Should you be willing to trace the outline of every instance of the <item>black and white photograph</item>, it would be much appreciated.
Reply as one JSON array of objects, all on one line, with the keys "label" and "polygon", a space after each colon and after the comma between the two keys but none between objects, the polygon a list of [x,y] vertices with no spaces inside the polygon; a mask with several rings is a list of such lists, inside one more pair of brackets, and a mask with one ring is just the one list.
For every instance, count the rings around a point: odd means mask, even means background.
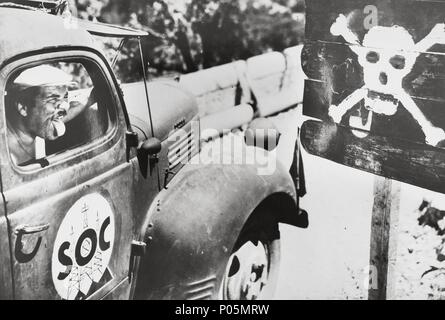
[{"label": "black and white photograph", "polygon": [[[445,300],[445,0],[0,0],[0,300],[173,300],[163,314],[185,318],[269,316],[278,309],[273,301],[343,300]],[[212,300],[218,304],[200,304],[196,300]]]}]

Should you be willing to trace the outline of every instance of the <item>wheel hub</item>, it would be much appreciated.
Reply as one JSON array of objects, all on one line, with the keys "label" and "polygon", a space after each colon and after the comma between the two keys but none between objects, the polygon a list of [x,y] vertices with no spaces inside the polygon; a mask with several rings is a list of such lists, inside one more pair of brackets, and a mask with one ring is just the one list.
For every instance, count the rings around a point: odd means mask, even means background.
[{"label": "wheel hub", "polygon": [[229,260],[228,266],[222,286],[223,288],[223,295],[232,300],[255,300],[261,298],[261,292],[263,288],[267,283],[268,275],[268,253],[266,248],[260,240],[256,245],[251,241],[249,241],[244,244],[235,252],[231,256]]}]

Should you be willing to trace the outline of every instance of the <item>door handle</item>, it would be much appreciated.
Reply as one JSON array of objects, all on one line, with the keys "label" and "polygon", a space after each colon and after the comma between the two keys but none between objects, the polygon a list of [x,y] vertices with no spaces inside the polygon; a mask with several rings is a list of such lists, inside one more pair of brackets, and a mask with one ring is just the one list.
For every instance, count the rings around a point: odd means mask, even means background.
[{"label": "door handle", "polygon": [[50,224],[45,224],[37,226],[32,226],[22,225],[17,227],[14,231],[17,237],[15,244],[15,256],[16,260],[20,263],[26,263],[30,261],[34,258],[38,251],[40,247],[42,241],[42,237],[40,235],[38,238],[34,248],[30,253],[23,252],[24,245],[22,240],[23,236],[33,234],[39,233],[45,231],[49,228]]},{"label": "door handle", "polygon": [[47,230],[48,229],[49,229],[50,224],[43,224],[45,225],[33,226],[29,226],[25,225],[19,226],[15,229],[15,233],[16,235],[21,234],[33,234],[42,232]]}]

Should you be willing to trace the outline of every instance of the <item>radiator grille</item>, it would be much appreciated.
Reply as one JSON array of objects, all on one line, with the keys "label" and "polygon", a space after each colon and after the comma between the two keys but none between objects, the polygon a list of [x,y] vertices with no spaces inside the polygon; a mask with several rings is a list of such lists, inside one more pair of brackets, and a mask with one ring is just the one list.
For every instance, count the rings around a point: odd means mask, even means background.
[{"label": "radiator grille", "polygon": [[175,142],[168,148],[168,155],[169,169],[174,169],[177,165],[186,163],[195,155],[198,148],[193,131],[192,129],[181,136],[179,136]]}]

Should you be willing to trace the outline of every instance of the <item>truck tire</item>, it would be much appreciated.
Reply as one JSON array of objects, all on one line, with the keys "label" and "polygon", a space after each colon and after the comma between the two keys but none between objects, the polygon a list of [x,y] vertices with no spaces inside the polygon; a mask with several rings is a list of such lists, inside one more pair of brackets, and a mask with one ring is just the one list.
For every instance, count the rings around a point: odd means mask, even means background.
[{"label": "truck tire", "polygon": [[221,282],[219,293],[219,299],[224,300],[269,300],[273,298],[278,278],[280,259],[280,236],[277,222],[265,218],[267,215],[261,215],[255,219],[250,219],[243,228],[233,249],[227,264],[223,278]]}]

